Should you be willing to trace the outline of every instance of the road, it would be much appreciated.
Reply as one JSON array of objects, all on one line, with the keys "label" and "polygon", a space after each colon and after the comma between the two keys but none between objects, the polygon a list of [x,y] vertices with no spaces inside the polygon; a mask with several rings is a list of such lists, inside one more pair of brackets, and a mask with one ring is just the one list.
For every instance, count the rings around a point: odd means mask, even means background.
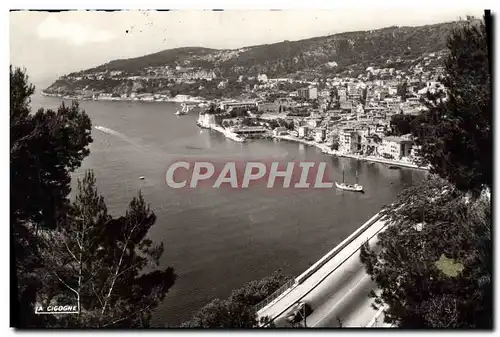
[{"label": "road", "polygon": [[[334,257],[301,284],[290,290],[274,303],[258,312],[259,316],[268,316],[273,318],[277,327],[288,327],[293,326],[284,319],[298,300],[305,301],[312,306],[313,311],[306,319],[307,327],[348,327],[387,326],[379,323],[383,320],[383,313],[372,308],[373,299],[368,296],[372,290],[377,291],[374,283],[366,273],[359,259],[359,248],[363,242],[369,241],[370,246],[374,247],[377,239],[376,235],[384,228],[386,222],[378,220]],[[301,321],[300,325],[305,324]]]}]

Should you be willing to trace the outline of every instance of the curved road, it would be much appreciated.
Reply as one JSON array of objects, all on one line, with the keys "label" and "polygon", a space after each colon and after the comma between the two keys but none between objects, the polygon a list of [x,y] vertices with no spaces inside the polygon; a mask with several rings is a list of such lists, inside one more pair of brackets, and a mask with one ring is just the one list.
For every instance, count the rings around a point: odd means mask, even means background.
[{"label": "curved road", "polygon": [[[274,303],[259,311],[259,316],[266,316],[275,317],[274,321],[277,327],[291,327],[292,325],[285,320],[287,314],[291,312],[293,304],[299,300],[304,301],[311,305],[313,311],[306,319],[306,327],[385,327],[389,325],[383,323],[383,313],[372,308],[373,299],[368,296],[371,291],[377,291],[374,283],[364,269],[359,257],[359,246],[368,239],[371,247],[375,247],[377,235],[384,228],[385,222],[378,220],[356,239],[316,272],[299,285],[292,289]],[[297,326],[303,326],[305,321],[301,321]]]}]

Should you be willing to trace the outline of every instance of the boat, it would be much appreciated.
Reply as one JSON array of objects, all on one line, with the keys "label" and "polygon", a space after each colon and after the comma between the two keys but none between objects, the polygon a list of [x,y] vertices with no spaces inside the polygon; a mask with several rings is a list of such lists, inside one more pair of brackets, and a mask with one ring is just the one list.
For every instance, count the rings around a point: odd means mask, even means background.
[{"label": "boat", "polygon": [[144,176],[140,176],[139,179],[139,180],[143,180],[146,178]]},{"label": "boat", "polygon": [[358,175],[356,171],[356,183],[354,184],[346,184],[345,182],[345,178],[344,169],[343,171],[343,178],[342,183],[336,182],[335,183],[337,188],[348,191],[359,192],[363,192],[363,186],[358,184],[357,182],[358,178]]},{"label": "boat", "polygon": [[180,106],[182,106],[182,109],[177,111],[177,112],[174,114],[178,116],[182,115],[186,115],[189,111],[189,110],[186,104],[184,103]]},{"label": "boat", "polygon": [[356,184],[350,185],[348,184],[335,182],[337,188],[344,190],[358,192],[363,192],[363,186],[361,185]]},{"label": "boat", "polygon": [[400,167],[398,166],[392,165],[387,168],[391,169],[400,169]]}]

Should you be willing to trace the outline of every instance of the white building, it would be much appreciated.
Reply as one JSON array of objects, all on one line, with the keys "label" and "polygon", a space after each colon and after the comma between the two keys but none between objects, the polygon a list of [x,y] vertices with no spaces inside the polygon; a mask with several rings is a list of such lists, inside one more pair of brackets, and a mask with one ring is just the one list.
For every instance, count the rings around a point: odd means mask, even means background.
[{"label": "white building", "polygon": [[306,126],[299,126],[298,130],[298,134],[299,138],[303,138],[307,136],[308,134],[308,127]]},{"label": "white building", "polygon": [[361,143],[360,136],[357,132],[352,129],[345,129],[340,131],[339,136],[339,150],[344,153],[356,153],[360,150],[361,146]]},{"label": "white building", "polygon": [[391,136],[389,137],[383,137],[382,142],[378,150],[379,154],[389,156],[393,159],[400,160],[404,157],[410,157],[411,153],[411,149],[413,144],[413,141],[407,138],[401,137],[395,137]]},{"label": "white building", "polygon": [[317,128],[316,130],[315,128],[314,139],[317,142],[323,142],[325,140],[326,136],[326,129],[324,128]]},{"label": "white building", "polygon": [[257,76],[257,80],[260,82],[264,82],[264,83],[268,82],[268,78],[266,74],[260,74]]},{"label": "white building", "polygon": [[288,133],[288,132],[287,128],[283,127],[276,127],[273,131],[273,135],[276,136],[280,136],[287,135]]},{"label": "white building", "polygon": [[258,103],[256,102],[221,102],[220,104],[220,108],[223,110],[228,110],[231,108],[240,108],[247,109],[256,108],[258,107]]}]

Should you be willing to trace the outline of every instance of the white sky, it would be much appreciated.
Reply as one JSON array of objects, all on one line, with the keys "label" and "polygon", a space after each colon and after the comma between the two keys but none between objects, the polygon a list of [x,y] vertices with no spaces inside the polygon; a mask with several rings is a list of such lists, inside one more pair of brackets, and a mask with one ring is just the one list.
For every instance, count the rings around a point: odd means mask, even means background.
[{"label": "white sky", "polygon": [[10,61],[13,65],[26,67],[32,80],[52,80],[62,74],[94,66],[119,58],[128,58],[172,48],[188,46],[200,46],[214,48],[236,48],[246,46],[307,38],[348,31],[375,29],[395,25],[407,25],[412,26],[451,21],[468,14],[482,17],[483,9],[462,9],[444,8],[434,9],[425,4],[419,8],[368,8],[316,10],[308,9],[272,11],[268,10],[231,10],[221,11],[179,10],[166,12],[148,11],[135,11],[107,12],[77,11],[57,13],[23,11],[10,13]]}]

